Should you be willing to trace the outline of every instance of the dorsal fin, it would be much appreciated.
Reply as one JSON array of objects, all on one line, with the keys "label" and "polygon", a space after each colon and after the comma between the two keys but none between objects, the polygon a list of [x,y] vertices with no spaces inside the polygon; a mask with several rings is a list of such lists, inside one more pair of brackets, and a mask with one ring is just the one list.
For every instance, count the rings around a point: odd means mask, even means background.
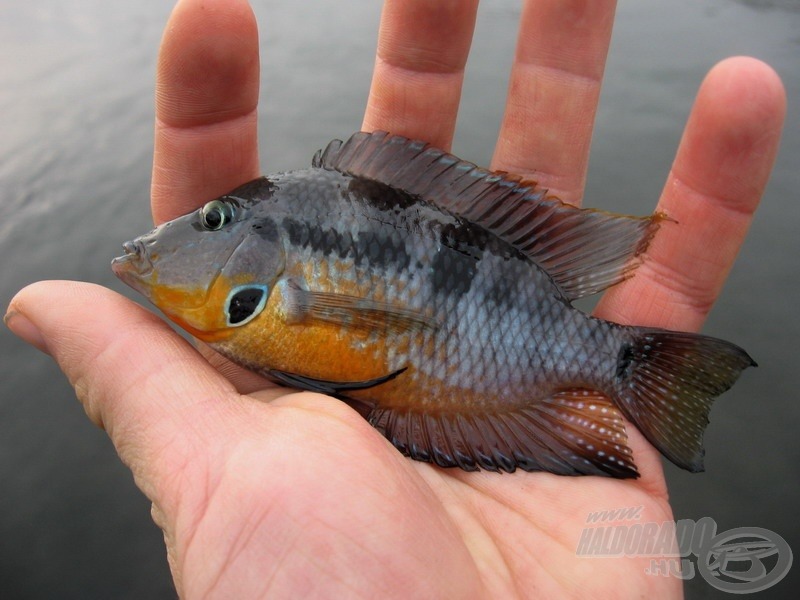
[{"label": "dorsal fin", "polygon": [[344,142],[334,140],[314,157],[313,166],[380,182],[402,190],[451,213],[479,225],[513,245],[547,272],[568,299],[575,299],[598,292],[627,278],[638,265],[636,259],[646,248],[664,215],[656,214],[649,217],[622,216],[593,209],[580,209],[564,203],[532,183],[510,174],[490,172],[422,142],[380,132],[358,132]]}]

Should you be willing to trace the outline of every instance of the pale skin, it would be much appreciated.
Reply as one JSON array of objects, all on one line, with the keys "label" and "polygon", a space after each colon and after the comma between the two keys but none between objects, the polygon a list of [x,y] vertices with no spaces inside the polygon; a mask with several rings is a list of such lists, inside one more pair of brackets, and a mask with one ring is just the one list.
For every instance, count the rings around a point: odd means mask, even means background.
[{"label": "pale skin", "polygon": [[[23,289],[12,301],[5,321],[17,335],[54,357],[71,382],[90,419],[105,429],[153,507],[153,518],[164,531],[170,566],[181,597],[289,597],[350,598],[679,597],[683,593],[678,578],[646,576],[647,558],[582,559],[574,553],[589,511],[642,505],[642,520],[660,522],[672,518],[659,454],[628,424],[629,442],[642,478],[624,481],[595,477],[571,478],[542,473],[503,475],[445,470],[403,458],[352,409],[325,396],[279,388],[181,340],[159,317],[108,289],[78,282],[41,282]],[[731,58],[715,66],[703,81],[657,207],[680,224],[661,228],[635,277],[607,293],[596,313],[613,321],[697,331],[721,289],[764,189],[778,145],[785,104],[781,81],[767,65],[750,58]],[[256,134],[259,66],[256,22],[245,0],[182,0],[176,7],[162,42],[157,81],[157,115],[151,210],[157,223],[176,217],[260,174]],[[536,0],[525,2],[507,105],[491,167],[529,175],[567,201],[576,203],[582,198],[589,144],[615,8],[613,2]],[[463,73],[475,17],[475,1],[393,0],[384,7],[375,73],[362,128],[387,130],[448,148],[453,136]]]}]

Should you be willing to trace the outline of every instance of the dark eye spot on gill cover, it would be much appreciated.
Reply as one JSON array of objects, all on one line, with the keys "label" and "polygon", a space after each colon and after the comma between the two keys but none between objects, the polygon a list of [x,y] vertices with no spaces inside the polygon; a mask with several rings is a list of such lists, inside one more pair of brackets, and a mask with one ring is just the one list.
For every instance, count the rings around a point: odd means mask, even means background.
[{"label": "dark eye spot on gill cover", "polygon": [[257,314],[263,308],[266,294],[265,289],[261,287],[246,287],[233,291],[228,302],[227,312],[228,314],[228,321],[230,325],[242,325]]}]

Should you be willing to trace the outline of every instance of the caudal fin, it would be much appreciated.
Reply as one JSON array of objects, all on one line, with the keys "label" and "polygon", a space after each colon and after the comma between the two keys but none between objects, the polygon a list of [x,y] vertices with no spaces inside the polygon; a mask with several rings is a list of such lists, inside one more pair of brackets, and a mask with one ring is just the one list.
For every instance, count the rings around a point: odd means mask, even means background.
[{"label": "caudal fin", "polygon": [[692,472],[703,472],[703,433],[709,421],[708,416],[713,400],[732,386],[745,368],[757,365],[741,347],[719,339],[695,334],[643,328],[630,328],[635,337],[620,349],[617,367],[617,400],[622,411],[660,452],[678,466]]}]

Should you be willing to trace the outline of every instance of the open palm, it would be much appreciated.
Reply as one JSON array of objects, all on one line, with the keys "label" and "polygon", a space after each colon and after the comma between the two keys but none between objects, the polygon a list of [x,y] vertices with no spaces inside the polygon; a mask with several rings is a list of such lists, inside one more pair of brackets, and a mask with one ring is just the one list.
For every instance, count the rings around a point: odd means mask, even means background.
[{"label": "open palm", "polygon": [[[12,330],[57,358],[93,421],[105,427],[143,492],[153,501],[153,518],[163,528],[178,592],[185,597],[402,597],[459,598],[668,596],[681,594],[679,579],[647,576],[645,558],[588,559],[575,554],[588,513],[610,508],[642,507],[641,520],[659,522],[672,518],[659,456],[630,424],[629,441],[642,478],[624,481],[595,477],[560,477],[545,473],[492,474],[445,470],[403,458],[355,412],[338,401],[313,393],[288,393],[206,351],[194,350],[155,316],[111,291],[81,283],[46,282],[27,287],[13,300],[7,319]],[[704,81],[658,207],[680,224],[661,228],[635,278],[606,293],[597,314],[610,320],[688,330],[699,329],[730,268],[765,185],[778,143],[784,104],[781,82],[766,65],[741,57],[718,64]],[[157,223],[178,216],[260,174],[257,155],[258,45],[255,22],[245,0],[182,0],[176,8],[163,41],[158,72],[156,142],[152,196],[153,215]],[[492,167],[533,177],[565,201],[577,203],[582,195],[590,139],[613,17],[613,1],[541,1],[525,3],[506,111]],[[374,77],[363,128],[384,130],[450,147],[477,2],[434,3],[416,0],[391,0],[385,5]]]}]

